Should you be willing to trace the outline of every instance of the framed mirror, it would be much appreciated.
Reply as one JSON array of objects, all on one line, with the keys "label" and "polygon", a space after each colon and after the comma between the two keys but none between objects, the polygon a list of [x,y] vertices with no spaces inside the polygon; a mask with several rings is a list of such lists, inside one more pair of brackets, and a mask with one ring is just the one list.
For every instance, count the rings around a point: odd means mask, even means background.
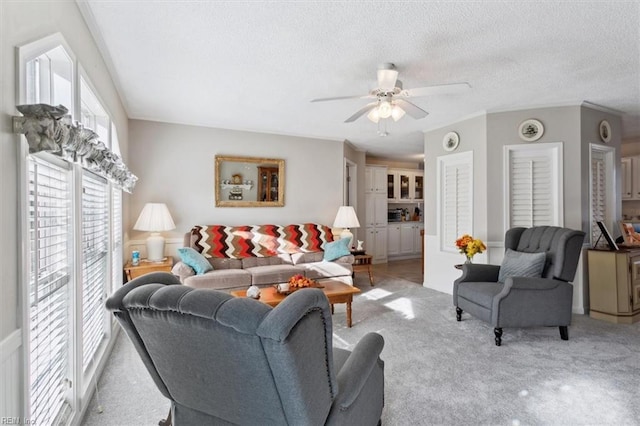
[{"label": "framed mirror", "polygon": [[215,207],[284,207],[284,159],[279,159],[215,155]]}]

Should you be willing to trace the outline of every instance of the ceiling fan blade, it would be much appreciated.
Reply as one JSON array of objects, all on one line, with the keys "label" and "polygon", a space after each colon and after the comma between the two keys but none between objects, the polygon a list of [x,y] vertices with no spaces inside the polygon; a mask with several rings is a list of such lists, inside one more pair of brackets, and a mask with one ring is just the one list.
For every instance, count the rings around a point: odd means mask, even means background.
[{"label": "ceiling fan blade", "polygon": [[411,97],[417,97],[434,95],[441,94],[448,94],[464,92],[472,87],[466,82],[461,83],[455,83],[421,87],[411,89],[403,90],[400,94],[400,96]]},{"label": "ceiling fan blade", "polygon": [[395,87],[397,78],[398,76],[398,72],[393,64],[389,63],[385,63],[380,65],[377,72],[378,88],[383,91],[393,91]]},{"label": "ceiling fan blade", "polygon": [[373,102],[368,104],[364,107],[359,110],[345,121],[345,123],[353,122],[359,118],[363,115],[367,113],[371,110],[377,107],[377,102]]},{"label": "ceiling fan blade", "polygon": [[403,99],[399,99],[395,98],[394,102],[408,114],[415,119],[419,119],[424,118],[428,115],[428,113],[412,103],[407,101]]},{"label": "ceiling fan blade", "polygon": [[361,99],[374,98],[376,97],[370,94],[366,94],[368,95],[362,95],[346,96],[336,97],[322,98],[312,99],[311,102],[316,102],[333,101],[337,100],[354,99]]}]

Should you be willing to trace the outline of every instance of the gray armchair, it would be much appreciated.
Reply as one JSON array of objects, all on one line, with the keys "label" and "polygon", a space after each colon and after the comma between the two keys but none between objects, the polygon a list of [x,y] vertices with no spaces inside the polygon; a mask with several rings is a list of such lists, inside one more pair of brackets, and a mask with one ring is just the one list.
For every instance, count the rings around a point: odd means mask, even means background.
[{"label": "gray armchair", "polygon": [[373,425],[379,423],[384,401],[384,365],[379,356],[384,344],[382,336],[375,333],[366,334],[351,352],[332,347],[332,318],[327,298],[319,289],[306,289],[295,292],[274,308],[253,299],[233,297],[226,293],[213,290],[195,289],[181,285],[176,277],[167,273],[157,272],[137,278],[116,291],[107,301],[107,308],[112,311],[133,343],[161,393],[172,402],[170,415],[175,425],[344,425],[348,424]]},{"label": "gray armchair", "polygon": [[501,266],[478,264],[464,264],[462,276],[454,282],[453,303],[456,308],[456,319],[461,322],[463,310],[494,326],[495,344],[501,346],[503,328],[514,327],[559,326],[561,340],[568,340],[568,327],[571,322],[573,287],[570,283],[574,278],[584,238],[584,232],[558,227],[540,226],[529,228],[513,228],[507,231],[505,237],[505,252],[510,249],[520,253],[545,253],[540,264],[542,271],[539,277],[509,276],[499,282]]}]

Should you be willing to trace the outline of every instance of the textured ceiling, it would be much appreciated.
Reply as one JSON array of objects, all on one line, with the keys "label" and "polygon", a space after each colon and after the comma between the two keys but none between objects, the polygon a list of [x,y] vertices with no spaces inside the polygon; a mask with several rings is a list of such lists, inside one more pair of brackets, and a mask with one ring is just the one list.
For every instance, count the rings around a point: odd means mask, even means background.
[{"label": "textured ceiling", "polygon": [[[579,105],[583,100],[623,113],[623,137],[640,136],[640,2],[630,2],[383,2],[291,2],[121,1],[85,0],[77,2],[101,48],[130,118],[347,141],[373,155],[417,159],[423,151],[423,132],[480,112],[563,105]],[[414,98],[413,102],[431,114],[420,121],[407,116],[396,122],[387,119],[387,137],[377,136],[378,126],[363,117],[351,124],[343,121],[368,102],[364,98],[311,104],[313,98],[365,94],[376,87],[376,67],[383,62],[395,62],[405,88],[467,81],[473,88],[463,93]]]}]

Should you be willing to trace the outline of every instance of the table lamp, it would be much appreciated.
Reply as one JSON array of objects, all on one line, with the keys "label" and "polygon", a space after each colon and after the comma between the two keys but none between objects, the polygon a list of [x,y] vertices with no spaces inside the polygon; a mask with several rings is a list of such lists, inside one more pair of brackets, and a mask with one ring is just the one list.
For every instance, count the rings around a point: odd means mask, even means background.
[{"label": "table lamp", "polygon": [[165,231],[172,230],[176,228],[166,204],[162,203],[146,203],[135,224],[133,229],[143,231],[148,231],[152,234],[146,239],[147,253],[147,260],[154,262],[160,262],[164,260],[164,249],[165,239],[159,233]]},{"label": "table lamp", "polygon": [[353,236],[349,228],[355,228],[360,227],[360,225],[354,209],[352,206],[341,206],[338,211],[338,212],[334,221],[333,227],[340,228],[344,228],[340,235],[340,239],[349,239],[349,243],[347,245],[350,249]]}]

